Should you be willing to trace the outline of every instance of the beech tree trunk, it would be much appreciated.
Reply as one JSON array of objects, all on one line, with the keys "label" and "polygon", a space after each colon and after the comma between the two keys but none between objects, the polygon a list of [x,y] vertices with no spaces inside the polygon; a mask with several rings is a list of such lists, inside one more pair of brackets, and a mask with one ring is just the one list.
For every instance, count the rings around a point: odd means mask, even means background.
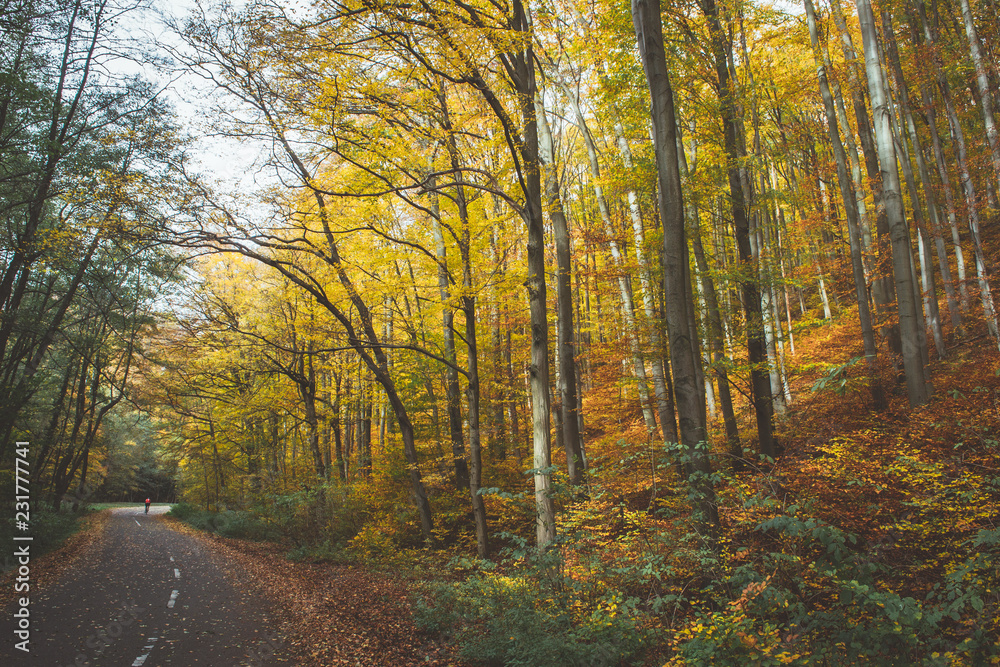
[{"label": "beech tree trunk", "polygon": [[[937,129],[935,108],[930,91],[923,86],[922,95],[925,108],[939,175],[944,191],[953,244],[956,257],[956,268],[959,285],[960,304],[962,309],[968,308],[968,291],[966,285],[966,273],[965,262],[957,220],[957,213],[948,172],[948,164]],[[951,96],[950,88],[939,61],[939,56],[932,50],[929,55],[944,105],[949,127],[954,127],[958,122]],[[921,23],[923,42],[930,46],[935,45],[935,39],[926,16],[926,12],[922,1],[916,3],[916,9]],[[921,32],[915,25],[916,19],[912,19],[913,38],[916,43],[921,43]]]},{"label": "beech tree trunk", "polygon": [[485,504],[480,493],[482,472],[482,443],[480,421],[480,385],[478,365],[477,318],[472,271],[470,219],[461,162],[444,91],[440,95],[442,115],[442,127],[448,134],[446,145],[455,182],[455,198],[461,227],[459,244],[462,266],[462,308],[465,319],[465,340],[467,351],[467,389],[469,437],[469,464],[467,487],[469,491],[476,533],[478,557],[486,559],[489,555],[489,539]]},{"label": "beech tree trunk", "polygon": [[750,229],[741,179],[738,140],[739,125],[730,83],[730,74],[727,55],[728,39],[721,26],[715,0],[700,0],[700,5],[709,25],[711,45],[718,82],[718,93],[724,130],[724,139],[730,195],[730,206],[739,261],[746,266],[740,268],[740,283],[746,318],[748,357],[751,368],[751,387],[761,454],[773,458],[776,454],[773,427],[772,389],[767,370],[767,358],[759,287],[755,281],[757,272],[750,244]]},{"label": "beech tree trunk", "polygon": [[552,223],[557,265],[557,343],[560,378],[559,387],[562,423],[562,439],[567,459],[567,471],[570,483],[575,486],[581,484],[586,466],[580,430],[577,370],[572,291],[571,286],[571,254],[569,230],[561,199],[554,155],[554,144],[540,96],[536,96],[536,106],[538,122],[540,158],[546,169],[545,188],[549,203],[549,217]]},{"label": "beech tree trunk", "polygon": [[[874,405],[879,410],[886,408],[886,400],[878,379],[877,352],[869,307],[866,279],[863,263],[860,224],[860,216],[857,205],[855,185],[848,173],[846,157],[839,133],[835,104],[829,85],[827,74],[830,64],[824,52],[821,56],[821,39],[814,6],[812,0],[803,0],[816,64],[820,90],[826,112],[828,132],[836,163],[837,174],[847,220],[851,253],[851,262],[866,362],[870,379],[869,383]],[[845,133],[850,133],[850,127],[846,126]]]},{"label": "beech tree trunk", "polygon": [[[892,269],[885,262],[876,263],[877,258],[890,256],[890,232],[881,183],[879,156],[864,99],[864,82],[856,64],[858,57],[839,0],[830,0],[831,10],[840,34],[843,54],[847,61],[848,85],[850,93],[868,178],[871,183],[875,216],[875,232],[873,237],[870,227],[862,227],[862,249],[868,256],[867,268],[872,282],[871,291],[882,336],[894,352],[898,353],[900,346],[898,325],[891,324],[895,296]],[[878,252],[872,247],[878,244]],[[863,226],[867,221],[861,220]]]},{"label": "beech tree trunk", "polygon": [[533,458],[536,510],[536,535],[538,548],[543,551],[556,539],[555,509],[551,491],[551,477],[549,372],[544,230],[537,121],[534,105],[537,90],[535,76],[533,48],[529,36],[530,26],[526,9],[520,0],[514,0],[511,29],[525,34],[524,49],[515,54],[513,83],[518,97],[524,133],[520,143],[510,147],[519,154],[521,165],[519,176],[524,196],[523,216],[528,229],[527,251],[528,275],[525,285],[528,291],[531,335],[530,359],[528,375],[531,395]]},{"label": "beech tree trunk", "polygon": [[1000,137],[994,116],[992,96],[989,86],[989,76],[986,59],[982,51],[982,47],[974,23],[969,0],[960,0],[960,4],[964,27],[969,47],[970,54],[976,73],[975,80],[980,100],[987,140],[990,149],[991,159],[998,190],[1000,192]]},{"label": "beech tree trunk", "polygon": [[[660,338],[653,289],[653,281],[646,253],[645,235],[636,192],[630,187],[627,192],[628,202],[633,229],[634,250],[639,268],[639,274],[644,310],[649,328],[649,343],[654,352],[652,362],[652,371],[654,390],[662,437],[666,443],[674,443],[678,442],[674,403],[667,388],[666,375],[668,371],[664,369],[663,356],[666,352]],[[633,157],[622,127],[619,122],[615,127],[617,141],[626,169],[633,169]]]},{"label": "beech tree trunk", "polygon": [[596,146],[580,107],[572,91],[566,90],[587,150],[594,194],[605,231],[608,237],[613,260],[618,268],[617,281],[622,304],[621,310],[639,394],[644,420],[648,431],[652,434],[656,429],[656,420],[649,399],[648,379],[643,358],[640,349],[638,336],[639,330],[635,315],[634,292],[626,274],[626,260],[617,240],[617,232],[613,225],[601,182],[601,173]]},{"label": "beech tree trunk", "polygon": [[866,69],[874,119],[874,129],[881,169],[882,191],[892,245],[892,257],[899,317],[903,362],[909,400],[911,407],[924,404],[928,399],[918,328],[922,325],[914,293],[911,275],[911,254],[910,237],[904,211],[889,108],[884,89],[884,81],[873,14],[869,0],[856,0],[864,48]]},{"label": "beech tree trunk", "polygon": [[[924,252],[923,231],[928,228],[912,168],[906,139],[899,124],[894,121],[893,125],[902,155],[900,162],[911,200],[918,241],[918,257],[921,268],[920,276],[923,289],[918,286],[914,275],[915,286],[914,290],[917,295],[922,295],[926,323],[926,327],[931,329],[938,357],[943,359],[946,353],[940,317],[936,287],[933,271],[933,263],[928,262],[928,255]],[[897,113],[895,117],[902,123],[907,123],[908,127],[913,125],[912,116],[909,110],[909,95],[901,67],[890,15],[884,10],[881,14],[885,44],[885,52],[895,80],[899,98],[896,105]],[[923,165],[918,134],[914,131],[910,136],[919,165]],[[928,204],[928,216],[935,216]]]},{"label": "beech tree trunk", "polygon": [[688,253],[684,222],[684,210],[677,154],[675,114],[663,43],[659,0],[632,0],[632,15],[640,53],[651,96],[655,151],[658,179],[658,200],[664,235],[664,267],[665,311],[682,450],[685,455],[685,467],[695,491],[695,507],[704,531],[713,536],[718,528],[718,515],[710,479],[711,470],[706,443],[707,434],[696,371],[698,361],[694,356],[690,339],[689,310],[690,293],[685,295]]}]

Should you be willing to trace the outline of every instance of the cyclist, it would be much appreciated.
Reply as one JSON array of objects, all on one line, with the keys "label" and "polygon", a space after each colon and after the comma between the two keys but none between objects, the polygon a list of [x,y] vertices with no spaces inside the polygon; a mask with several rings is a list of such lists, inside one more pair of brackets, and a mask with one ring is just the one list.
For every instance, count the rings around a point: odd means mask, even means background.
[{"label": "cyclist", "polygon": [[145,499],[145,513],[148,514],[151,502],[150,498]]}]

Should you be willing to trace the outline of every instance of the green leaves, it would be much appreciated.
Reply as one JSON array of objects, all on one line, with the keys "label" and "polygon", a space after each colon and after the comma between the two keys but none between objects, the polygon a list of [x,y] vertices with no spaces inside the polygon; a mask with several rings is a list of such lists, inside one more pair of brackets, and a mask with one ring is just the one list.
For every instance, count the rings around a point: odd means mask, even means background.
[{"label": "green leaves", "polygon": [[843,395],[847,390],[849,380],[847,370],[862,360],[864,357],[859,356],[853,358],[841,365],[830,368],[827,372],[827,374],[814,383],[811,389],[813,393],[829,388],[839,395]]}]

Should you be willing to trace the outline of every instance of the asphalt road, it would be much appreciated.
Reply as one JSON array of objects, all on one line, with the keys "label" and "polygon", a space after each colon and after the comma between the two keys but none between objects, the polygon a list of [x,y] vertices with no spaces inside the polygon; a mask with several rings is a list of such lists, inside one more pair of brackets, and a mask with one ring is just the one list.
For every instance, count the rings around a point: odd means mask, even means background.
[{"label": "asphalt road", "polygon": [[148,516],[141,507],[113,509],[105,530],[54,584],[30,595],[30,654],[14,648],[12,608],[5,614],[5,636],[0,644],[0,665],[52,667],[143,667],[211,665],[218,667],[289,665],[281,656],[282,640],[268,614],[268,605],[227,574],[217,556],[195,538],[171,529],[159,516],[167,507],[152,507]]}]

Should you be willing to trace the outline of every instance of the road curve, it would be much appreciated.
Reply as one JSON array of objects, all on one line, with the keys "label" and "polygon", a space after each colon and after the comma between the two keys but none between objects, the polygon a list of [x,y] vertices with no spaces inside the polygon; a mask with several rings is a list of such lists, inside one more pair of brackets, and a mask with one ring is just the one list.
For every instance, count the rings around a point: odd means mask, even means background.
[{"label": "road curve", "polygon": [[180,667],[210,665],[217,667],[291,665],[282,655],[282,640],[270,616],[267,602],[249,591],[254,588],[235,571],[228,573],[221,560],[200,540],[175,530],[158,515],[167,511],[166,507],[152,507],[148,516],[141,507],[113,509],[104,531],[54,584],[30,595],[30,653],[14,648],[12,606],[6,614],[6,635],[0,645],[0,664],[30,667]]}]

